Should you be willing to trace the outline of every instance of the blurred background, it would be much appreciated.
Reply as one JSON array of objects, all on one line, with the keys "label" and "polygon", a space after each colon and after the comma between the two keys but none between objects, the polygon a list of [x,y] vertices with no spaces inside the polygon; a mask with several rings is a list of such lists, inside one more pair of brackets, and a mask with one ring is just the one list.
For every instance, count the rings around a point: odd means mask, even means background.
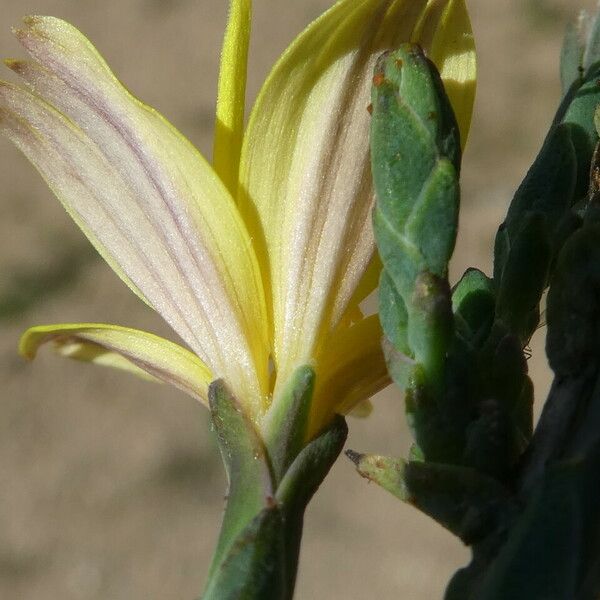
[{"label": "blurred background", "polygon": [[[220,522],[225,481],[204,408],[172,388],[150,385],[129,376],[63,360],[44,350],[34,364],[27,364],[15,354],[19,334],[30,324],[85,321],[111,322],[171,335],[160,318],[139,302],[91,249],[25,159],[4,138],[0,143],[0,598],[21,600],[192,600],[201,590]],[[463,207],[458,247],[453,266],[454,279],[472,264],[490,272],[493,235],[514,190],[538,150],[559,99],[558,58],[564,25],[581,8],[593,8],[594,0],[470,0],[479,57],[479,84],[474,119],[463,168]],[[68,19],[89,36],[130,90],[170,118],[205,154],[210,155],[218,59],[228,2],[219,0],[2,0],[0,56],[23,56],[9,29],[25,14],[49,14]],[[439,599],[451,574],[468,561],[468,551],[437,525],[358,477],[345,459],[339,461],[308,510],[296,598],[300,599]],[[330,0],[255,0],[254,39],[251,56],[249,96],[252,100],[273,61],[300,30],[330,4]],[[375,399],[376,410],[369,420],[351,420],[348,446],[363,451],[404,455],[409,445],[399,392],[389,389]],[[536,386],[537,411],[549,386],[541,329],[532,342],[531,370]]]}]

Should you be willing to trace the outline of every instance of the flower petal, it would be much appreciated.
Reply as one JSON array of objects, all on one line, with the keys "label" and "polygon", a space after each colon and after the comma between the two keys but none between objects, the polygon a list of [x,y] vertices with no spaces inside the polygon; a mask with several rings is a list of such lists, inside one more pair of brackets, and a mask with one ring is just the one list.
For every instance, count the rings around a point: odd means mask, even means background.
[{"label": "flower petal", "polygon": [[213,160],[213,166],[232,194],[237,192],[239,169],[239,160],[243,137],[248,48],[249,44],[251,24],[251,0],[231,0],[229,18],[222,51],[219,77]]},{"label": "flower petal", "polygon": [[360,304],[373,292],[378,288],[382,265],[379,255],[375,253],[363,274],[356,287],[353,296],[349,299],[348,307],[344,315],[340,320],[340,325],[343,324],[349,325],[350,323],[359,321],[363,316]]},{"label": "flower petal", "polygon": [[61,324],[32,327],[24,333],[20,342],[20,353],[30,360],[34,358],[40,346],[48,342],[52,342],[57,352],[61,355],[69,358],[124,370],[150,380],[169,383],[207,405],[207,392],[209,383],[214,379],[205,364],[189,351],[174,343],[147,332],[113,325],[99,324]]},{"label": "flower petal", "polygon": [[274,356],[280,381],[285,382],[296,366],[310,360],[335,329],[348,309],[375,251],[370,216],[373,198],[369,160],[369,120],[367,110],[374,63],[381,52],[410,39],[423,17],[427,4],[426,0],[342,0],[305,30],[285,53],[268,78],[253,110],[245,137],[240,168],[240,205],[268,271],[265,277],[271,288],[274,329]]},{"label": "flower petal", "polygon": [[364,400],[352,409],[348,414],[350,416],[361,419],[368,418],[372,413],[374,408],[371,400]]},{"label": "flower petal", "polygon": [[317,372],[316,384],[311,412],[311,420],[310,431],[315,435],[330,421],[334,414],[349,414],[363,402],[388,385],[390,381],[381,344],[383,334],[377,315],[372,315],[349,327],[340,328],[323,348],[321,355],[316,358]]},{"label": "flower petal", "polygon": [[38,63],[12,61],[8,64],[28,82],[34,93],[4,83],[0,88],[0,107],[3,130],[32,161],[70,213],[81,223],[103,255],[108,257],[203,360],[216,377],[224,377],[237,395],[251,403],[253,412],[261,411],[268,386],[268,358],[264,294],[258,265],[250,239],[233,200],[218,176],[192,145],[159,114],[130,95],[118,81],[87,39],[71,25],[51,17],[28,17],[26,29],[16,32],[19,39]]}]

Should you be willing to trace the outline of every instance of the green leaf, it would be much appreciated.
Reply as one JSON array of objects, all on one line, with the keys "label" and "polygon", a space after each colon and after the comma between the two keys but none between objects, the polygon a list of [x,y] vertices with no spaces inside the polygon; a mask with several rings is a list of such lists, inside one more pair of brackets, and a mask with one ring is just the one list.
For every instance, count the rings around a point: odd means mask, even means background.
[{"label": "green leaf", "polygon": [[388,273],[384,270],[381,274],[379,289],[379,316],[385,336],[382,344],[388,371],[394,382],[402,389],[407,388],[416,364],[412,355],[408,340],[408,315],[404,301],[398,292]]},{"label": "green leaf", "polygon": [[416,45],[404,44],[396,51],[384,54],[377,63],[372,91],[371,155],[373,177],[377,200],[373,220],[377,244],[384,268],[380,292],[380,312],[383,328],[390,342],[383,345],[390,374],[400,386],[406,388],[406,412],[420,448],[426,457],[437,456],[445,452],[457,457],[463,436],[460,431],[457,439],[455,423],[448,423],[449,411],[438,410],[446,394],[446,376],[447,358],[453,343],[454,325],[449,284],[447,280],[448,263],[453,252],[458,222],[459,195],[458,176],[461,155],[459,134],[456,121],[436,68]]},{"label": "green leaf", "polygon": [[598,244],[600,237],[600,223],[588,222],[567,241],[559,257],[554,280],[548,294],[547,307],[548,332],[546,346],[550,365],[557,376],[575,375],[584,370],[591,360],[595,360],[600,349],[600,342],[596,328],[591,325],[597,321],[598,307],[597,289],[600,282],[600,248]]},{"label": "green leaf", "polygon": [[386,362],[387,369],[390,376],[394,382],[400,389],[405,390],[414,383],[415,375],[415,369],[417,365],[414,359],[398,350],[385,338],[382,342],[382,346]]},{"label": "green leaf", "polygon": [[272,465],[277,482],[279,481],[305,444],[311,405],[315,382],[315,371],[309,366],[305,365],[298,368],[293,374],[282,393],[272,405],[272,409],[266,417],[264,429]]},{"label": "green leaf", "polygon": [[581,28],[579,23],[570,23],[567,28],[565,35],[561,52],[560,67],[560,77],[563,96],[565,96],[573,84],[580,83],[583,77],[584,71],[583,61],[584,51]]},{"label": "green leaf", "polygon": [[513,423],[511,416],[498,398],[492,397],[487,399],[482,399],[478,406],[478,416],[469,425],[467,431],[467,441],[464,453],[463,462],[479,472],[488,474],[500,480],[505,479],[518,456],[515,448],[520,447],[519,440],[515,439]]},{"label": "green leaf", "polygon": [[338,415],[329,427],[306,445],[292,463],[286,472],[277,490],[276,499],[284,512],[284,533],[286,541],[285,550],[285,571],[288,590],[293,590],[299,551],[304,512],[305,508],[340,454],[347,437],[348,430],[344,418]]},{"label": "green leaf", "polygon": [[469,268],[463,275],[452,291],[452,309],[454,313],[456,325],[464,339],[476,346],[480,344],[487,338],[495,316],[495,297],[493,281],[482,272],[474,268]]},{"label": "green leaf", "polygon": [[581,20],[581,27],[585,27],[587,31],[587,36],[585,42],[585,48],[582,61],[583,68],[587,71],[600,61],[600,13],[596,12],[592,15],[584,14]]},{"label": "green leaf", "polygon": [[497,294],[496,313],[497,317],[510,331],[519,336],[522,346],[526,345],[539,323],[539,307],[542,295],[548,281],[553,254],[547,217],[543,212],[525,212],[521,217],[520,226],[515,229],[505,263]]},{"label": "green leaf", "polygon": [[426,269],[426,263],[418,248],[411,241],[395,224],[386,217],[377,204],[373,213],[373,222],[379,254],[385,269],[408,309],[417,276]]},{"label": "green leaf", "polygon": [[408,356],[410,355],[410,350],[407,337],[408,313],[404,301],[396,289],[395,286],[388,273],[384,270],[381,274],[379,286],[379,317],[385,336],[397,351]]},{"label": "green leaf", "polygon": [[[538,156],[514,196],[504,222],[500,227],[496,236],[494,266],[494,279],[496,286],[500,286],[509,257],[519,235],[524,231],[523,220],[532,212],[543,216],[548,231],[549,241],[552,245],[552,256],[557,255],[564,237],[560,235],[562,222],[566,219],[576,198],[575,188],[577,179],[577,158],[572,139],[573,127],[565,125],[559,125],[549,134]],[[523,261],[523,254],[518,251],[512,254],[514,261]]]},{"label": "green leaf", "polygon": [[209,387],[209,404],[212,421],[216,431],[219,447],[225,466],[229,484],[227,504],[220,536],[209,573],[209,581],[244,528],[263,508],[271,505],[275,493],[265,448],[252,423],[237,400],[229,390],[223,380],[215,380]]},{"label": "green leaf", "polygon": [[428,270],[439,277],[443,277],[447,274],[448,263],[452,255],[455,245],[458,219],[459,191],[457,174],[453,165],[446,159],[439,159],[422,188],[404,228],[405,235],[414,242],[423,257]]},{"label": "green leaf", "polygon": [[471,598],[479,600],[503,600],[507,598],[526,598],[530,600],[570,600],[583,597],[577,593],[584,549],[584,534],[586,523],[584,508],[586,480],[585,463],[573,462],[554,466],[548,470],[541,485],[529,499],[526,510],[511,530],[510,537],[495,560],[487,571],[482,583]]},{"label": "green leaf", "polygon": [[418,46],[405,44],[398,51],[384,55],[377,64],[372,95],[373,105],[371,132],[372,169],[377,198],[377,208],[374,220],[377,239],[384,266],[388,270],[407,305],[416,278],[420,272],[426,270],[441,277],[446,275],[448,262],[454,246],[457,226],[459,197],[458,188],[458,171],[460,164],[460,141],[455,118],[435,67],[427,60]]},{"label": "green leaf", "polygon": [[277,490],[276,497],[278,502],[288,507],[299,505],[306,506],[322,482],[324,478],[339,455],[345,442],[348,431],[344,417],[336,416],[332,424],[317,437],[308,443],[297,456],[285,474]]},{"label": "green leaf", "polygon": [[403,501],[411,504],[454,533],[467,543],[472,543],[482,538],[509,521],[515,511],[509,492],[494,479],[469,468],[426,462],[409,462],[396,458],[374,455],[360,454],[350,450],[345,453],[355,465],[360,475],[374,482]]},{"label": "green leaf", "polygon": [[[600,103],[600,87],[597,82],[600,75],[600,65],[593,63],[583,79],[574,83],[558,109],[552,126],[539,154],[513,198],[505,221],[500,228],[496,238],[494,264],[494,282],[499,286],[509,253],[522,220],[527,212],[539,212],[545,216],[552,245],[552,257],[557,255],[564,240],[578,224],[573,222],[571,213],[576,204],[585,201],[589,183],[589,175],[592,157],[598,137],[594,121],[595,110]],[[574,40],[575,32],[567,35],[567,44],[577,44]],[[598,35],[598,24],[597,19],[594,23],[595,31]],[[590,48],[591,56],[598,52]],[[577,52],[572,49],[568,52]]]},{"label": "green leaf", "polygon": [[283,517],[277,506],[261,510],[240,533],[215,577],[211,578],[201,600],[279,600],[288,597],[284,592],[285,586],[284,563],[284,542],[282,533]]},{"label": "green leaf", "polygon": [[490,377],[490,384],[495,393],[495,397],[511,412],[519,400],[527,373],[527,364],[519,338],[508,333],[500,339],[496,346],[491,364]]},{"label": "green leaf", "polygon": [[569,127],[577,161],[577,182],[575,190],[575,199],[583,198],[587,190],[589,182],[589,172],[593,153],[598,140],[598,134],[595,127],[594,118],[596,109],[600,103],[600,87],[597,82],[600,75],[600,68],[597,64],[595,69],[578,90],[568,108],[562,121],[564,125]]},{"label": "green leaf", "polygon": [[576,154],[572,139],[572,128],[563,124],[554,128],[548,136],[538,156],[515,194],[505,220],[505,226],[511,241],[515,236],[525,214],[531,212],[537,212],[546,216],[549,227],[553,232],[567,210],[571,207],[574,200],[574,194],[577,166]]},{"label": "green leaf", "polygon": [[427,383],[431,388],[435,396],[439,397],[443,393],[442,389],[445,383],[445,370],[446,360],[453,336],[453,318],[449,285],[447,279],[443,279],[428,272],[423,272],[416,279],[413,293],[409,307],[408,336],[408,342],[416,361],[423,369]]},{"label": "green leaf", "polygon": [[371,455],[358,453],[352,450],[348,450],[344,453],[355,465],[358,473],[363,477],[376,483],[381,487],[404,502],[410,502],[410,494],[406,486],[404,475],[407,464],[405,459],[375,455]]}]

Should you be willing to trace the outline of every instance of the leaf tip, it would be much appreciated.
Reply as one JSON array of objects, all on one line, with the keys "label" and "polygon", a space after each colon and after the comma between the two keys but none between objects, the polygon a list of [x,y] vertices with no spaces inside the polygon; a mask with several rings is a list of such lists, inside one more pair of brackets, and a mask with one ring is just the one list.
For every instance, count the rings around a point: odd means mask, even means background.
[{"label": "leaf tip", "polygon": [[364,454],[359,453],[351,449],[346,449],[345,454],[350,461],[357,467],[358,467],[361,461],[364,456]]}]

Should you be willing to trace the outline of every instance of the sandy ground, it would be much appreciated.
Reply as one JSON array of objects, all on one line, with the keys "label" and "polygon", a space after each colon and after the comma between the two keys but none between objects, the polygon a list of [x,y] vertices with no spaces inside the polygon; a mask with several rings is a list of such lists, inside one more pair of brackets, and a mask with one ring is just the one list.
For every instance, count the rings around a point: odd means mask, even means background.
[{"label": "sandy ground", "polygon": [[[101,261],[93,259],[82,237],[24,159],[7,142],[0,139],[0,310],[4,310],[0,333],[0,598],[26,600],[177,600],[194,598],[201,589],[218,529],[224,489],[222,471],[203,408],[174,390],[144,383],[127,376],[59,360],[45,351],[33,365],[24,364],[14,352],[19,334],[29,324],[77,321],[116,322],[169,335],[160,318],[140,304]],[[489,269],[493,234],[515,187],[538,148],[558,100],[557,60],[563,26],[576,9],[575,2],[532,0],[470,0],[479,51],[480,79],[474,124],[463,168],[464,206],[460,239],[453,270],[456,275],[470,264]],[[308,510],[297,599],[439,599],[450,574],[468,560],[468,551],[439,526],[357,477],[346,460],[340,460]],[[22,55],[8,29],[25,13],[51,14],[68,19],[89,35],[119,75],[137,95],[160,109],[207,154],[210,147],[218,55],[226,10],[225,0],[1,0],[0,56]],[[256,0],[255,40],[252,53],[250,95],[254,95],[274,59],[301,28],[330,4],[327,0]],[[390,389],[376,398],[376,413],[366,421],[351,420],[350,448],[382,453],[405,454],[410,439],[403,425],[401,396]],[[537,388],[538,407],[548,385],[541,330],[534,341],[531,365]],[[43,302],[1,304],[7,295],[27,287],[29,296],[43,295]]]}]

